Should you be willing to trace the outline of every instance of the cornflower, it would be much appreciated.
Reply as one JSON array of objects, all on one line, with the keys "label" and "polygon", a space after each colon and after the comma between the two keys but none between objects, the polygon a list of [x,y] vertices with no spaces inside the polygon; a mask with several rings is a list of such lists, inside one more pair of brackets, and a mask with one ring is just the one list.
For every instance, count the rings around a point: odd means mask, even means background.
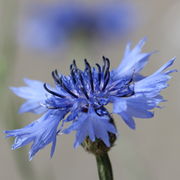
[{"label": "cornflower", "polygon": [[[157,105],[165,100],[160,94],[161,90],[168,86],[167,82],[171,77],[169,75],[177,70],[167,70],[173,63],[175,58],[171,59],[154,73],[146,77],[139,74],[147,63],[149,58],[154,52],[146,53],[142,53],[141,50],[145,42],[143,38],[131,51],[131,44],[127,45],[121,64],[115,69],[110,72],[110,60],[103,56],[103,65],[96,64],[96,67],[92,67],[85,58],[85,69],[81,70],[77,67],[75,59],[70,66],[70,74],[66,76],[61,74],[56,70],[51,73],[55,84],[56,85],[52,87],[46,83],[34,80],[23,79],[27,86],[21,87],[12,87],[11,90],[19,97],[26,99],[26,101],[21,107],[19,113],[29,112],[43,114],[39,119],[20,129],[5,131],[8,137],[16,137],[12,149],[17,149],[30,143],[32,144],[29,154],[30,161],[36,153],[47,145],[51,143],[51,158],[55,150],[57,135],[68,134],[75,130],[76,132],[74,147],[81,145],[88,151],[96,155],[100,155],[108,152],[116,140],[117,132],[116,126],[111,113],[118,114],[122,119],[131,129],[135,129],[135,123],[134,118],[152,118],[154,114],[151,110],[160,107]],[[113,108],[112,112],[108,111],[107,104],[112,104]],[[63,126],[67,123],[68,127]]]}]

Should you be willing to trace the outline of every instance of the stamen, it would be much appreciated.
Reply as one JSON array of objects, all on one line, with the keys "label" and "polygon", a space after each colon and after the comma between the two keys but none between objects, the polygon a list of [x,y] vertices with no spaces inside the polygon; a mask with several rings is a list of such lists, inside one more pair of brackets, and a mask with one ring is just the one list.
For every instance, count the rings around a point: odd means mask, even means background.
[{"label": "stamen", "polygon": [[106,77],[108,74],[110,66],[110,60],[107,58],[105,58],[106,62],[106,66],[107,66],[105,70],[104,80],[105,78],[106,80]]},{"label": "stamen", "polygon": [[106,79],[104,80],[104,84],[102,90],[103,92],[107,86],[110,79],[110,72],[108,71]]},{"label": "stamen", "polygon": [[105,56],[102,56],[104,64],[102,69],[102,73],[103,75],[105,70],[106,64],[106,60]]},{"label": "stamen", "polygon": [[72,80],[74,85],[76,85],[76,81],[77,83],[76,79],[74,69],[73,70],[70,66],[71,70],[71,74]]},{"label": "stamen", "polygon": [[86,59],[84,59],[86,70],[87,72],[88,70],[90,81],[92,92],[94,92],[93,78],[92,76],[91,67]]},{"label": "stamen", "polygon": [[88,100],[89,98],[89,97],[85,88],[85,86],[83,78],[81,73],[79,73],[80,80],[82,85],[81,89],[84,94],[85,95]]},{"label": "stamen", "polygon": [[57,70],[56,70],[52,72],[52,76],[54,80],[57,84],[60,84],[60,78],[58,74]]},{"label": "stamen", "polygon": [[[64,90],[74,97],[77,98],[79,97],[76,95],[67,88],[62,79],[62,77],[60,77],[57,70],[53,71],[52,74],[53,78],[57,84],[61,86]],[[76,66],[75,61],[73,61],[73,65]],[[46,84],[45,87],[47,88]],[[52,95],[52,92],[51,93]]]},{"label": "stamen", "polygon": [[101,66],[98,64],[95,65],[98,67],[98,75],[99,87],[101,83]]},{"label": "stamen", "polygon": [[43,85],[46,91],[53,95],[61,98],[65,98],[66,97],[53,91],[47,88],[47,86],[45,82],[44,85]]},{"label": "stamen", "polygon": [[79,69],[77,67],[76,62],[77,61],[73,60],[73,64],[70,65],[71,75],[74,85],[76,86],[77,80],[76,79],[78,75],[78,71]]},{"label": "stamen", "polygon": [[73,65],[76,70],[77,68],[76,61],[74,59],[73,61]]},{"label": "stamen", "polygon": [[76,98],[78,98],[78,96],[76,95],[67,88],[62,79],[61,77],[60,82],[60,84],[63,89],[71,95]]}]

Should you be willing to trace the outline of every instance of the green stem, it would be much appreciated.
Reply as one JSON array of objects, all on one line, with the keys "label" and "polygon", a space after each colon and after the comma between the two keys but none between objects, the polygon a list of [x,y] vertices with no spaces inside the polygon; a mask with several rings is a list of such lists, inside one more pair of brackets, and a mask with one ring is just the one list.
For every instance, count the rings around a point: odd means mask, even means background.
[{"label": "green stem", "polygon": [[110,160],[108,154],[109,153],[104,153],[100,155],[96,155],[97,169],[98,167],[99,180],[113,180],[113,174]]}]

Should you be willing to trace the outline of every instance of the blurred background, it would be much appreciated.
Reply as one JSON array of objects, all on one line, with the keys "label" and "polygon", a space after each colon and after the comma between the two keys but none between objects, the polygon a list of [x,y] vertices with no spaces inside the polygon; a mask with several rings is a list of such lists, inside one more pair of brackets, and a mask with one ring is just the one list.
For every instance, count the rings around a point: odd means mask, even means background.
[{"label": "blurred background", "polygon": [[[43,0],[0,0],[0,100],[0,129],[1,133],[0,140],[0,179],[9,180],[11,179],[16,180],[77,180],[81,179],[92,180],[98,180],[95,158],[90,154],[88,154],[80,147],[74,151],[73,146],[74,134],[60,136],[57,143],[55,155],[51,160],[49,156],[50,147],[47,147],[39,152],[32,161],[28,161],[28,152],[29,146],[15,151],[11,150],[12,139],[5,139],[2,131],[6,129],[20,128],[39,117],[31,114],[19,115],[17,112],[20,105],[23,101],[10,92],[9,86],[23,86],[22,78],[26,77],[47,82],[52,82],[51,71],[57,69],[64,74],[68,74],[69,70],[69,65],[75,58],[79,66],[83,67],[83,59],[86,58],[93,64],[101,61],[102,54],[111,59],[111,68],[115,68],[120,63],[126,43],[130,41],[135,45],[142,37],[148,37],[148,41],[143,51],[149,51],[158,50],[159,53],[152,56],[148,65],[143,72],[145,74],[150,74],[172,57],[176,56],[177,60],[174,65],[175,69],[180,69],[180,4],[179,0],[153,0],[149,1],[141,0],[118,0],[114,1],[102,0],[71,0],[67,1]],[[155,110],[155,117],[152,119],[136,119],[137,129],[134,131],[130,130],[117,116],[114,116],[120,135],[110,153],[113,167],[115,180],[166,180],[179,178],[180,164],[180,144],[179,140],[180,132],[179,128],[180,124],[178,111],[180,106],[180,98],[179,94],[180,84],[178,78],[180,74],[174,73],[169,87],[162,93],[168,101],[161,105],[166,108]]]}]

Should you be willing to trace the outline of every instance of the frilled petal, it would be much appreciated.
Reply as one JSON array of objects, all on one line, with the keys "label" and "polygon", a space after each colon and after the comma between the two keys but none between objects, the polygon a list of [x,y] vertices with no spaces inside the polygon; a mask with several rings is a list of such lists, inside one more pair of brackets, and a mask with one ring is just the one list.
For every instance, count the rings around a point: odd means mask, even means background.
[{"label": "frilled petal", "polygon": [[119,114],[125,122],[130,128],[135,129],[135,123],[133,119],[133,117],[144,118],[149,118],[153,117],[153,113],[148,110],[150,110],[157,107],[160,102],[164,101],[162,96],[160,96],[160,91],[168,86],[167,81],[171,78],[169,74],[176,71],[177,70],[173,70],[165,71],[165,70],[172,65],[175,59],[176,58],[174,58],[161,67],[161,68],[151,75],[138,80],[134,83],[134,95],[133,95],[129,97],[112,97],[111,100],[113,103],[114,109],[113,107],[113,112]]},{"label": "frilled petal", "polygon": [[28,100],[28,101],[21,105],[19,109],[19,113],[30,112],[37,114],[40,114],[42,113],[47,109],[39,103],[37,103],[34,99],[34,101],[32,100]]},{"label": "frilled petal", "polygon": [[138,94],[133,96],[125,98],[119,98],[121,97],[114,98],[113,103],[113,113],[119,114],[122,118],[124,121],[130,128],[135,129],[135,123],[133,119],[133,117],[142,118],[152,118],[153,116],[153,112],[149,111],[150,110],[156,107],[157,107],[158,103],[162,102],[163,100],[161,96],[156,97],[152,98],[148,98],[142,94]]},{"label": "frilled petal", "polygon": [[19,112],[22,113],[26,112],[41,113],[45,111],[46,109],[46,107],[42,105],[45,101],[48,95],[49,95],[47,91],[46,92],[43,86],[44,83],[40,81],[27,79],[24,79],[24,81],[27,85],[28,86],[18,87],[11,87],[10,89],[18,96],[27,100],[20,108]]},{"label": "frilled petal", "polygon": [[109,122],[110,120],[111,119],[107,116],[99,116],[93,111],[90,112],[86,113],[81,113],[79,116],[78,120],[74,122],[71,126],[64,130],[64,131],[62,132],[67,134],[74,130],[77,131],[76,135],[76,139],[74,145],[74,147],[76,147],[80,145],[85,139],[85,138],[89,136],[90,140],[94,142],[96,138],[98,138],[102,140],[106,145],[108,148],[110,145],[108,132],[114,133],[115,134],[117,133],[116,129],[113,124]]},{"label": "frilled petal", "polygon": [[11,130],[3,132],[7,134],[7,137],[15,137],[15,140],[13,146],[12,144],[12,148],[13,150],[21,147],[33,142],[33,143],[29,152],[29,159],[31,160],[36,153],[50,143],[52,143],[51,153],[51,157],[52,157],[55,149],[56,141],[56,137],[58,130],[57,130],[59,123],[66,113],[66,111],[54,110],[49,110],[49,111],[42,116],[42,117],[28,125],[23,128],[19,129]]},{"label": "frilled petal", "polygon": [[148,53],[143,53],[141,52],[142,48],[144,45],[146,41],[146,40],[144,37],[131,51],[131,44],[129,43],[126,48],[124,55],[124,56],[121,63],[115,71],[114,69],[114,75],[117,76],[128,76],[134,74],[135,74],[141,71],[147,63],[149,58],[154,52]]},{"label": "frilled petal", "polygon": [[165,71],[165,70],[172,65],[175,60],[175,58],[169,61],[161,67],[161,68],[151,75],[135,83],[134,90],[137,93],[142,93],[147,96],[150,97],[154,97],[158,95],[159,95],[160,91],[168,86],[167,82],[171,77],[168,75],[171,73],[176,71],[177,70],[173,70]]}]

